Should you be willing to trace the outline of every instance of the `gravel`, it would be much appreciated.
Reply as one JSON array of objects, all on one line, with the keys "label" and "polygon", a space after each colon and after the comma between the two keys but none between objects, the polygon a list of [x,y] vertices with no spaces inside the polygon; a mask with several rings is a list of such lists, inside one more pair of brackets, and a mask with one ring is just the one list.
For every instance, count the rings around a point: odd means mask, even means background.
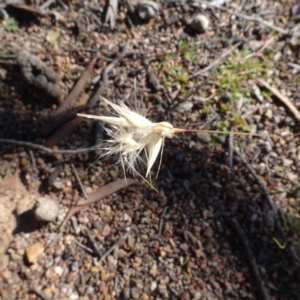
[{"label": "gravel", "polygon": [[[258,5],[252,2],[220,1],[207,3],[174,1],[133,3],[132,8],[120,0],[115,18],[102,23],[105,1],[84,1],[41,3],[46,17],[35,14],[32,6],[18,8],[3,6],[10,19],[1,21],[0,34],[4,42],[0,46],[0,111],[1,117],[0,188],[0,233],[0,298],[7,299],[275,299],[294,299],[299,293],[298,255],[299,251],[298,168],[300,155],[298,119],[282,99],[287,99],[298,109],[300,102],[298,31],[297,6],[292,2],[263,1]],[[273,135],[268,137],[225,135],[207,132],[184,132],[165,143],[158,176],[152,173],[152,183],[156,190],[139,177],[139,183],[97,199],[89,206],[83,205],[84,198],[107,184],[125,176],[121,165],[117,164],[119,157],[98,158],[104,151],[61,154],[54,150],[87,148],[107,138],[101,125],[76,117],[77,111],[105,115],[110,111],[99,99],[99,94],[113,101],[120,99],[132,107],[147,110],[147,117],[154,122],[167,121],[180,128],[244,131]],[[60,88],[60,102],[47,101],[40,88],[26,82],[16,61],[20,49],[39,62],[40,72],[48,74]],[[2,138],[54,146],[46,153],[37,148],[1,142]],[[82,75],[86,77],[77,97],[60,107]],[[58,227],[79,200],[82,207],[63,227]],[[198,27],[190,33],[188,20],[196,19]],[[99,57],[91,70],[85,71],[95,56]],[[138,11],[141,5],[147,6],[147,13]],[[262,79],[270,85],[270,89],[257,80]],[[48,199],[45,203],[37,199]]]}]

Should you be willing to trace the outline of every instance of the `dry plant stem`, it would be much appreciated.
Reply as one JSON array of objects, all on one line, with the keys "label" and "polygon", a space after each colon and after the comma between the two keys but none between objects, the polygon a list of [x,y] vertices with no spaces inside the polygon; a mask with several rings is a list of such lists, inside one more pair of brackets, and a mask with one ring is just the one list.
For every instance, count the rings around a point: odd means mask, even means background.
[{"label": "dry plant stem", "polygon": [[269,300],[270,298],[268,294],[265,286],[260,275],[256,261],[252,253],[249,242],[245,234],[237,220],[234,218],[232,218],[231,221],[232,226],[236,233],[239,239],[242,244],[247,256],[248,260],[249,266],[255,278],[256,283],[258,287],[259,291],[261,295],[261,299],[265,300]]},{"label": "dry plant stem", "polygon": [[98,58],[99,57],[94,57],[90,62],[85,70],[82,74],[80,78],[75,85],[70,93],[62,104],[57,110],[55,113],[57,115],[73,107],[80,94],[84,88],[86,84],[90,78],[95,64]]},{"label": "dry plant stem", "polygon": [[228,55],[232,53],[233,50],[237,48],[237,47],[241,45],[239,42],[238,44],[236,44],[232,47],[224,52],[220,57],[213,61],[210,65],[199,71],[194,73],[191,77],[192,78],[194,78],[208,71],[216,66],[221,63],[223,59],[225,59]]},{"label": "dry plant stem", "polygon": [[69,155],[83,153],[97,150],[98,148],[99,147],[95,146],[87,148],[81,148],[74,150],[67,150],[53,149],[37,144],[29,142],[21,141],[10,139],[6,139],[0,138],[0,143],[8,144],[13,145],[31,148],[37,150],[45,152],[51,154],[71,154]]},{"label": "dry plant stem", "polygon": [[[85,110],[85,106],[81,105],[73,108],[55,117],[51,121],[51,122],[46,125],[41,131],[41,132],[44,136],[48,136],[49,135],[55,130],[59,127],[60,127],[65,123],[75,118],[77,113]],[[55,134],[56,133],[52,134],[55,135]],[[50,137],[49,140],[51,137],[50,135]]]},{"label": "dry plant stem", "polygon": [[56,233],[55,237],[46,245],[45,249],[46,249],[50,247],[56,243],[61,238],[62,234],[61,232],[57,233]]},{"label": "dry plant stem", "polygon": [[243,63],[250,58],[257,55],[265,50],[269,45],[273,43],[274,39],[274,37],[271,37],[269,40],[265,41],[264,45],[258,50],[257,51],[246,56],[244,60],[243,59]]},{"label": "dry plant stem", "polygon": [[51,298],[50,298],[41,291],[38,287],[34,285],[31,289],[33,292],[43,300],[51,300]]},{"label": "dry plant stem", "polygon": [[233,159],[233,138],[234,136],[232,132],[231,133],[229,136],[229,165],[231,172],[231,177],[234,177]]},{"label": "dry plant stem", "polygon": [[81,243],[76,240],[75,241],[75,242],[77,245],[85,250],[90,253],[94,253],[94,251],[90,248]]},{"label": "dry plant stem", "polygon": [[83,185],[76,169],[74,165],[72,164],[71,163],[71,167],[75,175],[77,181],[79,185],[83,195],[85,199],[88,199],[88,196],[85,189]]},{"label": "dry plant stem", "polygon": [[80,233],[80,229],[78,225],[77,219],[73,216],[72,218],[71,216],[71,222],[73,227],[76,234]]},{"label": "dry plant stem", "polygon": [[126,43],[121,54],[116,58],[107,66],[103,72],[102,77],[102,83],[96,91],[92,97],[88,102],[86,106],[88,107],[86,108],[93,108],[96,104],[99,99],[99,98],[104,92],[105,91],[109,81],[108,76],[109,74],[112,70],[122,59],[131,54],[130,52],[126,52],[127,47],[127,43]]},{"label": "dry plant stem", "polygon": [[[208,130],[201,130],[174,128],[173,125],[167,122],[160,122],[156,123],[152,122],[142,115],[128,108],[124,103],[116,104],[102,97],[102,100],[112,108],[117,114],[117,116],[101,116],[85,114],[78,114],[78,116],[101,121],[110,124],[111,128],[105,129],[110,137],[104,150],[106,150],[103,156],[110,156],[116,154],[120,155],[119,162],[122,166],[125,174],[128,169],[134,174],[138,174],[140,176],[151,186],[151,176],[149,182],[146,180],[160,152],[162,156],[165,138],[172,138],[177,133],[182,133],[201,132],[212,133],[261,136],[261,134],[252,134],[241,132],[228,132]],[[146,167],[146,173],[144,178],[138,171],[141,166]],[[160,169],[160,161],[158,170]]]},{"label": "dry plant stem", "polygon": [[266,88],[270,91],[280,100],[287,106],[298,120],[300,120],[300,113],[293,103],[289,99],[289,98],[281,94],[277,88],[273,87],[263,79],[258,79],[258,83],[265,87]]},{"label": "dry plant stem", "polygon": [[158,234],[161,235],[162,235],[163,226],[164,222],[164,218],[167,211],[169,207],[167,206],[166,206],[163,211],[162,215],[160,219],[159,226],[159,230]]},{"label": "dry plant stem", "polygon": [[286,35],[292,35],[296,37],[299,37],[300,35],[298,34],[294,34],[293,30],[288,30],[277,26],[267,21],[266,21],[259,17],[245,15],[237,12],[233,12],[226,8],[218,5],[213,5],[215,4],[204,1],[198,0],[199,3],[207,5],[209,7],[211,7],[219,9],[223,11],[225,11],[232,15],[234,15],[240,18],[242,18],[248,21],[258,22],[259,23],[266,27],[270,28],[270,29],[275,31],[281,34]]},{"label": "dry plant stem", "polygon": [[130,230],[128,231],[122,236],[120,238],[109,250],[102,255],[100,259],[101,261],[105,260],[108,255],[117,247],[126,240],[130,233]]},{"label": "dry plant stem", "polygon": [[[266,137],[267,135],[263,134],[254,134],[243,132],[232,132],[234,131],[229,132],[216,130],[212,130],[200,129],[201,130],[193,129],[186,129],[174,128],[175,133],[195,133],[200,132],[216,134],[222,134],[229,135],[233,134],[234,135],[245,136],[262,137]],[[277,136],[275,135],[268,135],[269,136]]]},{"label": "dry plant stem", "polygon": [[69,94],[55,112],[49,123],[42,130],[43,134],[48,135],[56,129],[63,124],[76,116],[76,112],[82,111],[83,106],[79,106],[75,107],[74,106],[79,96],[90,77],[93,69],[98,57],[94,57],[89,64],[78,80]]},{"label": "dry plant stem", "polygon": [[274,175],[276,175],[276,176],[281,178],[285,180],[290,182],[292,184],[299,188],[300,188],[300,184],[299,183],[294,181],[290,179],[286,176],[283,174],[278,173],[280,172],[275,172]]},{"label": "dry plant stem", "polygon": [[111,29],[114,29],[116,21],[116,17],[118,12],[118,0],[107,0],[107,9],[104,23],[109,23]]},{"label": "dry plant stem", "polygon": [[44,146],[51,147],[55,146],[56,145],[67,136],[80,124],[81,120],[82,119],[76,116],[75,117],[68,121],[58,128],[57,129],[54,133],[45,140],[44,145]]},{"label": "dry plant stem", "polygon": [[32,5],[28,5],[19,3],[10,3],[10,5],[21,10],[24,10],[26,12],[31,13],[38,16],[42,17],[46,16],[44,12],[38,8]]},{"label": "dry plant stem", "polygon": [[87,200],[83,199],[80,199],[77,204],[79,206],[85,205],[89,205],[109,195],[118,191],[119,190],[131,185],[138,183],[139,182],[135,179],[126,178],[128,179],[124,180],[126,179],[118,179],[106,185],[99,188],[94,192],[88,195],[88,199]]},{"label": "dry plant stem", "polygon": [[[275,224],[278,231],[281,239],[285,241],[287,238],[285,233],[281,225],[278,213],[276,206],[275,206],[266,186],[265,185],[258,176],[255,171],[252,167],[246,160],[244,157],[237,148],[234,148],[234,151],[239,157],[245,165],[255,179],[258,183],[262,191],[264,196],[267,200],[269,204],[273,211],[274,215]],[[290,245],[286,248],[288,249],[292,264],[294,265],[298,265],[300,264],[300,260],[294,249],[292,245]]]},{"label": "dry plant stem", "polygon": [[99,257],[101,257],[102,254],[98,246],[98,245],[92,235],[89,229],[85,228],[87,229],[85,230],[89,239],[92,244],[94,250],[98,256]]},{"label": "dry plant stem", "polygon": [[72,207],[68,212],[65,218],[58,228],[58,230],[62,230],[67,221],[76,213],[87,208],[92,204],[97,201],[117,191],[130,185],[138,183],[138,181],[134,179],[127,179],[126,181],[123,179],[119,179],[102,187],[101,187],[94,192],[88,195],[88,199],[82,199],[78,201],[76,206]]},{"label": "dry plant stem", "polygon": [[47,1],[43,3],[43,4],[38,7],[43,11],[48,8],[51,4],[55,2],[57,0],[47,0]]}]

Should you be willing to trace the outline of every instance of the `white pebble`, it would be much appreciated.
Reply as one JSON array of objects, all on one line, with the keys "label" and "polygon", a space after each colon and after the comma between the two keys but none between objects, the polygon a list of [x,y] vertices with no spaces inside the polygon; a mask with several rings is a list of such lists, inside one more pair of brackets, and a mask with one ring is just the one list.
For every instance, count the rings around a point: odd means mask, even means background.
[{"label": "white pebble", "polygon": [[153,293],[154,289],[155,291],[157,287],[157,282],[156,281],[152,281],[151,283],[151,287],[150,288]]},{"label": "white pebble", "polygon": [[36,218],[39,220],[43,221],[50,222],[55,220],[58,214],[59,210],[58,204],[55,200],[42,197],[38,199],[35,209],[34,213]]},{"label": "white pebble", "polygon": [[79,299],[79,294],[78,296],[77,292],[73,292],[70,296],[69,300],[70,299],[71,300],[75,300]]},{"label": "white pebble", "polygon": [[60,276],[61,276],[63,272],[63,268],[59,266],[58,266],[54,267],[54,269],[55,273],[59,275]]}]

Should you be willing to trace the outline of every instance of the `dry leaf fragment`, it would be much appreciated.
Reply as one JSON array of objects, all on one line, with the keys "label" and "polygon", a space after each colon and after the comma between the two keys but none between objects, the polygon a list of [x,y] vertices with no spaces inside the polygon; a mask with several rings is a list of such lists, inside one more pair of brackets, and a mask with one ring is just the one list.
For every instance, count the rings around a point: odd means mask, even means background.
[{"label": "dry leaf fragment", "polygon": [[295,106],[289,98],[285,96],[276,88],[271,86],[269,83],[262,79],[258,79],[258,82],[270,91],[289,108],[294,115],[299,121],[300,119],[300,113],[296,106]]},{"label": "dry leaf fragment", "polygon": [[137,183],[138,181],[134,179],[129,179],[125,180],[123,179],[119,179],[102,187],[101,187],[94,192],[88,195],[88,199],[82,199],[78,201],[77,205],[71,208],[67,214],[65,218],[59,227],[59,230],[63,230],[62,229],[68,220],[76,213],[87,208],[88,206],[101,199],[126,187]]}]

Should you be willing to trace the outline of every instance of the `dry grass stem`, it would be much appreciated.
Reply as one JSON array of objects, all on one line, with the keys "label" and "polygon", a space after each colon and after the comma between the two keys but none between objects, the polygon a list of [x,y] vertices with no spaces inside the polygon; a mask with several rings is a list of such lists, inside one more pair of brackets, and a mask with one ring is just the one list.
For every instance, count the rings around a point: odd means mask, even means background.
[{"label": "dry grass stem", "polygon": [[[139,174],[144,178],[139,172],[145,168],[146,168],[145,178],[149,176],[152,167],[163,147],[165,138],[172,138],[175,133],[200,132],[226,134],[230,134],[230,132],[207,130],[199,130],[174,128],[172,124],[165,122],[153,123],[145,117],[129,109],[125,104],[121,102],[117,105],[102,97],[102,98],[108,105],[114,109],[118,116],[99,116],[87,114],[77,114],[78,116],[102,121],[111,125],[111,127],[106,129],[107,132],[110,137],[105,148],[106,152],[103,156],[109,156],[118,154],[120,158],[119,161],[123,167],[124,173],[128,171],[134,174]],[[245,135],[250,135],[249,133],[239,132],[232,134]],[[250,134],[253,136],[263,136],[258,134]]]}]

